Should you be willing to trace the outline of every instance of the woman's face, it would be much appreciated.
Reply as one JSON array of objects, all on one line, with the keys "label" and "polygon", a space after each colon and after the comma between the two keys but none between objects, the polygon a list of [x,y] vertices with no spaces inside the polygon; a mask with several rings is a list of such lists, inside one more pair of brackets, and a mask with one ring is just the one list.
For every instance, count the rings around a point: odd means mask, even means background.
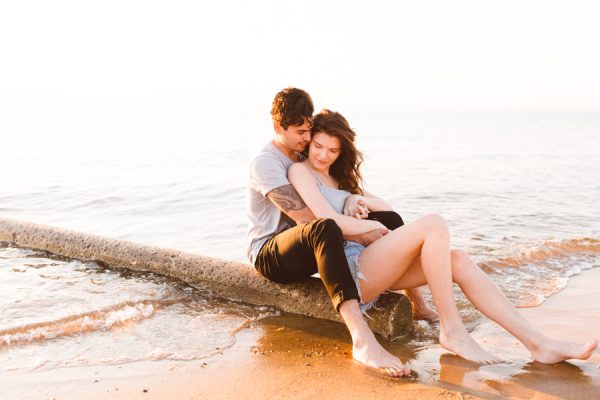
[{"label": "woman's face", "polygon": [[314,134],[310,143],[309,146],[308,160],[313,168],[318,171],[327,172],[331,166],[341,154],[341,144],[338,138],[321,132]]}]

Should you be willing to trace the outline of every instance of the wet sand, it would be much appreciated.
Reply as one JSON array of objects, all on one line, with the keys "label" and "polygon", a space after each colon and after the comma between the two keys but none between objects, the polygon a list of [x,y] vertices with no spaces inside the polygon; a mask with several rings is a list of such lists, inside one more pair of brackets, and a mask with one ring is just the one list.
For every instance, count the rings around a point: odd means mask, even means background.
[{"label": "wet sand", "polygon": [[[446,354],[440,357],[441,368],[438,382],[447,384],[452,388],[468,388],[477,390],[479,394],[488,397],[535,399],[600,399],[600,350],[596,350],[587,361],[573,360],[553,365],[547,365],[531,361],[529,352],[513,337],[493,322],[485,321],[476,328],[472,333],[476,340],[487,350],[502,357],[507,363],[493,366],[477,366],[451,355]],[[553,338],[582,344],[593,338],[600,338],[600,305],[598,301],[600,288],[600,268],[594,268],[572,278],[567,287],[549,298],[540,307],[524,308],[520,310],[532,324]]]},{"label": "wet sand", "polygon": [[2,377],[0,383],[8,398],[41,399],[103,399],[107,398],[120,399],[140,398],[147,399],[228,399],[233,398],[266,399],[346,398],[351,399],[388,399],[392,393],[407,399],[461,399],[460,392],[420,384],[416,379],[402,380],[383,377],[358,365],[351,359],[349,338],[337,323],[293,316],[284,316],[265,320],[237,334],[236,344],[221,355],[200,361],[188,362],[160,361],[131,363],[119,365],[67,368]]},{"label": "wet sand", "polygon": [[[408,399],[516,398],[557,399],[597,399],[600,395],[600,351],[596,351],[590,360],[548,365],[531,362],[527,351],[511,337],[491,322],[483,322],[473,333],[486,349],[497,353],[509,362],[501,365],[479,367],[448,354],[436,345],[420,347],[406,343],[385,343],[386,347],[406,361],[410,360],[415,373],[411,379],[394,379],[381,376],[354,363],[350,354],[350,338],[341,325],[329,321],[287,315],[256,321],[236,334],[236,343],[221,354],[206,359],[189,362],[157,361],[105,366],[89,366],[0,375],[3,398],[47,399],[112,398],[182,399],[269,398],[304,399],[309,398],[387,399],[401,396]],[[567,288],[552,297],[539,307],[521,310],[535,325],[555,337],[582,343],[592,335],[600,335],[600,307],[597,302],[600,285],[600,267],[572,279]]]}]

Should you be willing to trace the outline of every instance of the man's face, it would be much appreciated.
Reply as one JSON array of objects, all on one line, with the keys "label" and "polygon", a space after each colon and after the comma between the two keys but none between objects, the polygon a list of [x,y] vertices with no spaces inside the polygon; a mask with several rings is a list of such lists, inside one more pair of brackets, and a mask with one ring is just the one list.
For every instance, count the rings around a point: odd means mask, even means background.
[{"label": "man's face", "polygon": [[291,151],[303,152],[311,138],[310,133],[310,129],[312,126],[312,121],[305,118],[304,123],[298,126],[289,126],[286,130],[277,123],[275,123],[275,128],[278,137],[278,141],[284,146]]}]

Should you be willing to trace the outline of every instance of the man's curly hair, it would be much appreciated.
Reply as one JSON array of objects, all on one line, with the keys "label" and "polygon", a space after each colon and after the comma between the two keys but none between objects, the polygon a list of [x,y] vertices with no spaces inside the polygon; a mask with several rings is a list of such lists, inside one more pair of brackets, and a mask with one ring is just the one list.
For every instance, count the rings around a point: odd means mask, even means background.
[{"label": "man's curly hair", "polygon": [[312,120],[312,116],[314,111],[314,107],[309,94],[303,90],[291,87],[284,89],[277,93],[273,101],[272,106],[271,113],[273,121],[279,123],[284,130],[291,126],[298,126],[303,124],[305,119]]}]

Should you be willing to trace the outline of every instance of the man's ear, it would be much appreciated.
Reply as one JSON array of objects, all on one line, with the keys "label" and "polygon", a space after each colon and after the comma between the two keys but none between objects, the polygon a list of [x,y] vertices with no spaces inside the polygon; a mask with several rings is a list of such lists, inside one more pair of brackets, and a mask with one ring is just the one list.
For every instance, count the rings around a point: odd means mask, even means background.
[{"label": "man's ear", "polygon": [[276,133],[281,134],[282,134],[284,130],[282,126],[277,122],[274,122],[274,129]]}]

